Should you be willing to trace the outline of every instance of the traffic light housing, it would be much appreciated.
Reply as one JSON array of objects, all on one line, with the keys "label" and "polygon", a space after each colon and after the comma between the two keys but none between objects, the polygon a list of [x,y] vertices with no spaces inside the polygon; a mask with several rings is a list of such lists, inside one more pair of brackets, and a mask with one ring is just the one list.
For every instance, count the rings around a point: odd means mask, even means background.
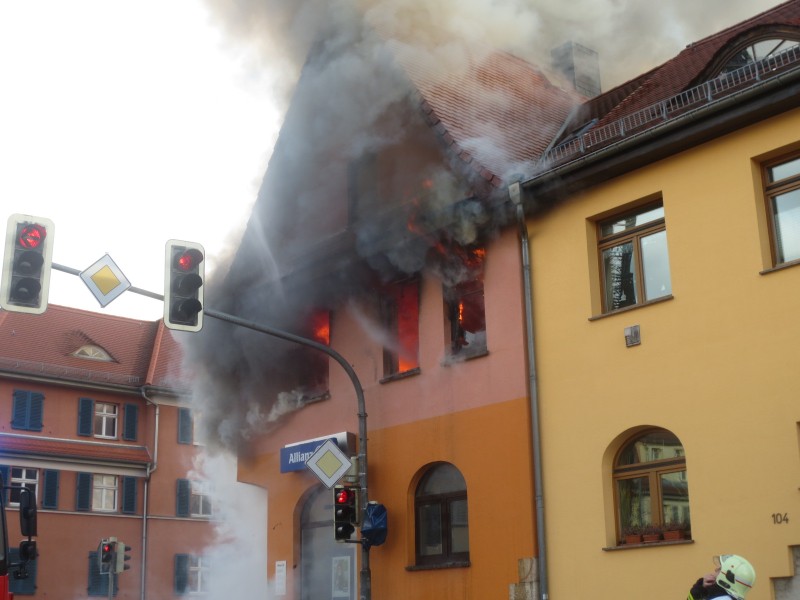
[{"label": "traffic light housing", "polygon": [[101,574],[109,573],[114,571],[116,563],[116,538],[103,538],[98,547],[98,556],[100,571]]},{"label": "traffic light housing", "polygon": [[54,224],[50,219],[20,214],[12,214],[8,220],[2,275],[0,283],[0,306],[8,311],[42,314],[47,307],[53,248]]},{"label": "traffic light housing", "polygon": [[346,542],[351,538],[355,530],[355,525],[358,524],[358,493],[357,488],[348,486],[335,486],[333,490],[334,512],[334,526],[335,540],[338,542]]},{"label": "traffic light housing", "polygon": [[165,262],[164,320],[167,328],[188,331],[198,331],[202,328],[205,267],[205,252],[200,244],[176,240],[169,240],[166,245]]},{"label": "traffic light housing", "polygon": [[117,541],[115,544],[115,554],[114,573],[120,573],[131,568],[131,566],[127,563],[131,558],[131,556],[125,553],[132,550],[131,546],[127,546],[123,541]]}]

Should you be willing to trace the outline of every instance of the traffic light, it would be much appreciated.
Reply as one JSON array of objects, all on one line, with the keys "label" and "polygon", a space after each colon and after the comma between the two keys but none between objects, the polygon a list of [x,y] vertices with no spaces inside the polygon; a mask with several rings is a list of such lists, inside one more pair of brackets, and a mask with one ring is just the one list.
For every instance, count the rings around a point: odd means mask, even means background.
[{"label": "traffic light", "polygon": [[116,538],[105,538],[101,540],[98,549],[98,553],[100,572],[102,574],[114,572],[116,562],[116,558],[115,554],[116,550]]},{"label": "traffic light", "polygon": [[343,486],[335,486],[333,490],[334,506],[334,520],[335,540],[338,542],[344,542],[350,539],[355,530],[355,526],[358,522],[358,496],[357,489],[353,487]]},{"label": "traffic light", "polygon": [[49,219],[13,213],[8,220],[2,276],[0,284],[0,306],[8,311],[41,314],[46,310],[47,306],[53,247],[54,223]]},{"label": "traffic light", "polygon": [[131,558],[131,556],[125,553],[131,551],[131,546],[127,546],[124,542],[118,541],[115,544],[115,560],[114,573],[120,573],[131,568],[130,564],[126,564]]},{"label": "traffic light", "polygon": [[169,240],[166,245],[164,308],[164,322],[168,328],[187,331],[199,331],[202,327],[203,316],[204,248],[196,243],[174,240]]}]

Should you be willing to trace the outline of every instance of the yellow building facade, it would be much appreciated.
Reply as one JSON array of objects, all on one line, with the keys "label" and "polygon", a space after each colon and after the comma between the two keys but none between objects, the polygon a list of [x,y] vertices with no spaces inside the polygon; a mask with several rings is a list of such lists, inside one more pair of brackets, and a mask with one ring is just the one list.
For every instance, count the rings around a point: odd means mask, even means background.
[{"label": "yellow building facade", "polygon": [[[529,220],[542,435],[542,452],[551,598],[577,598],[589,588],[594,599],[639,597],[684,598],[695,579],[712,570],[712,554],[743,554],[756,568],[757,582],[748,600],[788,599],[780,590],[798,590],[793,565],[800,542],[800,446],[800,364],[796,349],[799,336],[800,263],[775,264],[766,164],[794,165],[800,145],[800,109],[793,109],[575,192],[551,212]],[[646,457],[667,471],[676,469],[683,484],[680,518],[691,520],[683,541],[630,545],[621,541],[625,507],[622,458],[627,446],[653,428],[665,429],[677,439],[686,464],[675,466],[667,454]],[[639,224],[616,215],[640,215],[653,205],[662,207],[661,232],[665,230],[670,288],[618,309],[608,305],[604,293],[603,223]],[[670,522],[669,479],[657,471],[638,499],[652,503],[652,521]],[[648,251],[646,242],[638,246],[638,261]],[[644,277],[640,287],[659,284]]]}]

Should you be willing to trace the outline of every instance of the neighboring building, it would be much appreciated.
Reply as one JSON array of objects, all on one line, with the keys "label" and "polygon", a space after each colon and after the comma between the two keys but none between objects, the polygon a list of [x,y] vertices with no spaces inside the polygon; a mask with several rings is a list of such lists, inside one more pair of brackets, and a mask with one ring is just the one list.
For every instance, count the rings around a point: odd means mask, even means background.
[{"label": "neighboring building", "polygon": [[[0,311],[0,471],[7,485],[26,486],[36,493],[38,508],[38,558],[33,565],[30,578],[13,582],[17,597],[52,598],[108,597],[108,577],[99,573],[97,554],[100,539],[114,536],[131,547],[130,569],[116,576],[117,598],[160,600],[202,590],[202,552],[212,538],[212,508],[205,485],[189,479],[199,449],[193,442],[192,413],[182,395],[187,384],[177,376],[181,354],[178,344],[162,322],[139,321],[51,305],[40,315]],[[10,544],[13,549],[20,539],[14,507],[16,491],[10,490]]]},{"label": "neighboring building", "polygon": [[[711,555],[738,552],[754,564],[758,580],[748,600],[786,600],[800,598],[800,494],[800,363],[798,359],[800,283],[800,2],[793,0],[689,46],[670,61],[585,103],[520,190],[528,215],[540,411],[550,597],[555,598],[684,598],[695,579],[712,570]],[[625,543],[625,530],[644,525],[682,527],[680,542]]]}]

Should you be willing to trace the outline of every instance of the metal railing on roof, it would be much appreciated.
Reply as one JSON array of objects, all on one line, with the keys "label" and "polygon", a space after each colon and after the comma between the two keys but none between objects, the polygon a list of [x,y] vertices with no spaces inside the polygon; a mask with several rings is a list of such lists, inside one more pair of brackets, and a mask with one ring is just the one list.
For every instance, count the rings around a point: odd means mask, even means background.
[{"label": "metal railing on roof", "polygon": [[540,165],[548,165],[561,162],[589,152],[612,142],[646,130],[701,106],[710,104],[734,91],[740,90],[759,82],[800,63],[800,43],[782,52],[756,62],[749,63],[737,69],[730,71],[660,102],[634,112],[606,125],[588,131],[553,148],[544,154],[539,161]]},{"label": "metal railing on roof", "polygon": [[137,376],[110,373],[48,364],[40,362],[28,361],[0,357],[0,369],[32,375],[44,376],[72,380],[135,386],[140,384],[141,378]]}]

